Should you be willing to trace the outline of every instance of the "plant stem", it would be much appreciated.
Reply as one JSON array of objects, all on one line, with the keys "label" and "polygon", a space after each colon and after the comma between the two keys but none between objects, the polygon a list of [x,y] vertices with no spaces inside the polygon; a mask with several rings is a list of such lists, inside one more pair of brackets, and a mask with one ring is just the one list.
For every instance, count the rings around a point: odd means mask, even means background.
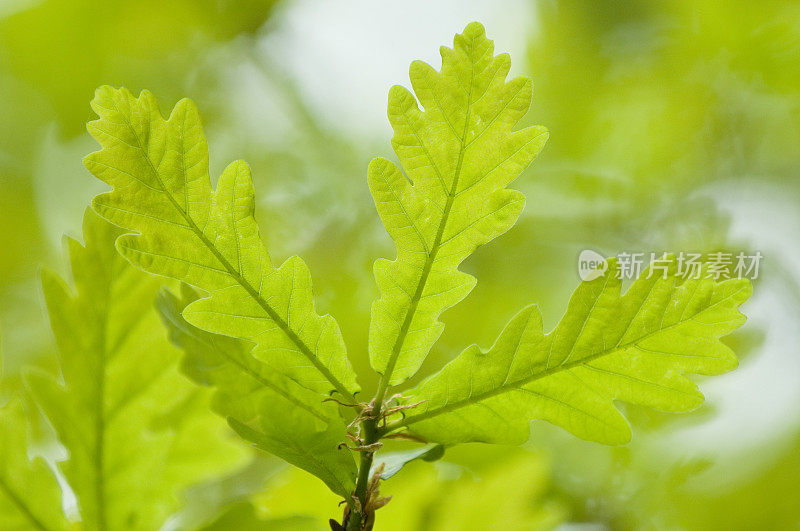
[{"label": "plant stem", "polygon": [[[369,483],[371,470],[374,457],[374,451],[363,451],[361,454],[358,477],[354,494],[360,504],[361,510],[354,506],[351,512],[347,528],[348,531],[361,531],[361,523],[365,516],[364,512],[367,502],[367,488]],[[362,428],[364,435],[364,440],[362,445],[367,446],[376,443],[380,438],[378,431],[378,423],[382,407],[383,398],[377,399],[381,393],[380,388],[368,418],[362,422]],[[383,393],[385,396],[385,388]]]}]

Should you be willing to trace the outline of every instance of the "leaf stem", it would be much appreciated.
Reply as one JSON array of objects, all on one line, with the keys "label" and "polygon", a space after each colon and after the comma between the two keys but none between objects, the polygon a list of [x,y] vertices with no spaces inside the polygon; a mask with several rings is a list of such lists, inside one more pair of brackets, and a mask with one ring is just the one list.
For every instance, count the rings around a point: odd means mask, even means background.
[{"label": "leaf stem", "polygon": [[[361,455],[359,467],[359,472],[353,497],[358,500],[360,507],[353,505],[349,518],[347,528],[348,531],[362,531],[362,522],[365,516],[365,509],[367,502],[367,490],[374,457],[374,451],[363,451]],[[362,428],[365,436],[364,441],[364,446],[373,444],[379,440],[377,427],[378,417],[366,419],[362,424]],[[376,410],[380,411],[380,404],[376,403],[372,410],[373,414]]]}]

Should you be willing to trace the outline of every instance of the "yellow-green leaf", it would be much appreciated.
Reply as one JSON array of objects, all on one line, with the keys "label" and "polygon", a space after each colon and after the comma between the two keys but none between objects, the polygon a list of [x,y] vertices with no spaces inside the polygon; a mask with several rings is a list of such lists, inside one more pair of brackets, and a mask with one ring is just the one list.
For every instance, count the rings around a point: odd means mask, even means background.
[{"label": "yellow-green leaf", "polygon": [[458,265],[476,249],[512,227],[526,202],[522,193],[504,188],[532,162],[548,137],[545,129],[538,126],[512,130],[529,108],[532,89],[531,79],[520,77],[506,81],[511,62],[508,54],[494,55],[493,42],[486,38],[483,26],[473,22],[454,40],[454,48],[441,47],[442,65],[440,72],[419,60],[411,64],[410,77],[416,98],[407,89],[396,85],[389,93],[388,116],[394,130],[392,144],[405,172],[387,159],[374,159],[369,168],[369,185],[379,213],[398,250],[395,261],[377,260],[373,269],[381,296],[372,306],[369,349],[372,366],[393,386],[414,375],[443,330],[443,324],[437,320],[442,312],[465,298],[474,286],[475,278],[458,270]]},{"label": "yellow-green leaf", "polygon": [[35,530],[48,531],[65,530],[70,526],[61,509],[61,490],[53,473],[41,457],[29,458],[30,449],[29,424],[24,403],[17,395],[0,407],[0,529],[11,531]]},{"label": "yellow-green leaf", "polygon": [[737,309],[751,294],[750,281],[733,279],[719,282],[709,278],[681,279],[675,275],[675,260],[671,261],[667,275],[647,269],[623,296],[616,262],[612,259],[604,275],[581,284],[572,296],[566,314],[552,332],[543,334],[541,314],[535,305],[525,308],[511,320],[488,352],[473,345],[412,392],[410,402],[423,402],[393,427],[406,427],[432,441],[447,444],[474,441],[498,443],[520,443],[528,438],[530,420],[544,419],[582,438],[608,444],[623,444],[631,438],[630,425],[614,405],[614,399],[667,411],[689,411],[699,406],[705,398],[686,374],[718,375],[737,367],[737,356],[718,339],[742,325],[746,319]]},{"label": "yellow-green leaf", "polygon": [[186,98],[176,105],[167,121],[162,117],[153,95],[145,91],[137,98],[125,89],[100,87],[91,105],[100,118],[87,127],[103,148],[85,157],[84,164],[93,174],[114,188],[94,198],[94,209],[110,221],[132,232],[117,239],[117,248],[132,263],[149,272],[177,279],[204,290],[209,294],[184,310],[187,321],[206,331],[248,339],[255,343],[254,355],[302,385],[324,396],[336,390],[349,400],[358,389],[337,322],[331,317],[316,314],[309,271],[301,259],[292,256],[276,269],[263,246],[253,214],[254,192],[249,166],[241,161],[232,162],[221,176],[213,193],[210,185],[208,148],[196,107]]},{"label": "yellow-green leaf", "polygon": [[43,287],[50,321],[59,349],[60,376],[36,372],[26,377],[32,394],[54,428],[59,439],[68,452],[68,459],[58,464],[77,499],[83,530],[157,530],[180,505],[178,496],[185,487],[231,469],[241,463],[242,449],[233,443],[224,424],[208,410],[209,394],[193,385],[177,371],[178,351],[168,342],[153,306],[159,285],[158,280],[131,267],[114,249],[114,241],[122,232],[87,209],[83,223],[84,245],[73,239],[67,238],[74,289],[52,271],[43,272]]},{"label": "yellow-green leaf", "polygon": [[346,429],[334,402],[322,402],[315,393],[301,386],[286,376],[271,370],[270,366],[250,355],[253,346],[239,339],[208,333],[189,324],[181,316],[182,309],[198,297],[186,288],[181,299],[166,290],[159,298],[159,308],[172,340],[184,350],[183,371],[200,384],[215,388],[213,408],[229,422],[238,434],[258,447],[310,472],[324,481],[332,491],[347,499],[354,488],[357,470],[350,449],[339,445],[346,441]]}]

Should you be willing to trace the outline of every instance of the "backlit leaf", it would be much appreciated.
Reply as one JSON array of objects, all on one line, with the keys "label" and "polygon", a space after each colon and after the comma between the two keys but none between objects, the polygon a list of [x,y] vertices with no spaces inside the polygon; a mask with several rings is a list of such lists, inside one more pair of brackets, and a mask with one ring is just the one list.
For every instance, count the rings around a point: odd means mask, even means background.
[{"label": "backlit leaf", "polygon": [[250,353],[252,345],[238,339],[205,332],[187,323],[181,316],[181,309],[197,297],[189,290],[184,290],[183,301],[167,291],[159,297],[159,308],[172,340],[184,350],[183,370],[197,382],[215,388],[213,408],[227,419],[236,432],[257,446],[319,477],[335,492],[347,499],[355,486],[356,466],[349,449],[338,446],[345,441],[345,427],[334,402],[322,402],[314,392],[300,386],[288,377],[274,371],[265,363],[254,358]]},{"label": "backlit leaf", "polygon": [[83,529],[157,530],[180,505],[178,496],[185,487],[231,469],[241,462],[242,450],[225,439],[226,427],[208,410],[209,394],[196,387],[177,371],[178,351],[168,343],[153,305],[160,282],[130,266],[114,249],[113,243],[121,231],[88,210],[84,219],[84,245],[73,239],[67,238],[74,289],[50,270],[43,273],[43,285],[50,321],[59,349],[60,376],[34,371],[26,377],[31,391],[67,451],[68,459],[58,464],[77,499]]},{"label": "backlit leaf", "polygon": [[165,122],[151,93],[144,91],[137,99],[128,90],[100,87],[91,105],[100,118],[87,127],[103,148],[85,157],[84,164],[93,174],[114,188],[94,198],[94,209],[110,221],[136,234],[126,234],[117,239],[117,248],[132,263],[149,272],[181,280],[209,294],[183,310],[185,319],[202,330],[248,339],[255,343],[254,355],[302,385],[324,396],[336,390],[348,400],[358,389],[337,322],[329,315],[320,317],[315,310],[309,271],[301,259],[292,256],[276,269],[262,244],[254,215],[254,191],[248,165],[240,160],[230,164],[220,177],[216,191],[212,192],[209,175],[208,148],[196,107],[190,100],[180,100]]},{"label": "backlit leaf", "polygon": [[483,26],[474,22],[455,38],[453,49],[443,47],[441,72],[418,60],[410,66],[410,78],[416,97],[400,85],[390,89],[388,115],[394,131],[392,144],[405,172],[387,159],[374,159],[369,168],[369,185],[379,213],[398,250],[395,261],[379,259],[373,268],[381,296],[372,306],[369,346],[371,365],[394,385],[414,375],[445,326],[437,320],[442,312],[465,298],[475,285],[475,278],[458,270],[458,265],[479,246],[488,242],[512,227],[526,202],[522,193],[504,188],[532,162],[548,137],[546,129],[538,126],[512,130],[527,111],[531,102],[532,82],[523,76],[506,81],[510,66],[509,54],[494,55],[493,42],[485,37]]},{"label": "backlit leaf", "polygon": [[614,399],[672,412],[693,410],[703,402],[704,397],[686,374],[717,375],[734,369],[738,362],[735,354],[718,339],[742,325],[746,319],[737,309],[752,293],[748,280],[679,279],[675,274],[675,261],[670,262],[668,274],[644,272],[623,296],[615,260],[609,260],[610,264],[603,276],[581,284],[572,296],[566,314],[552,332],[543,334],[541,314],[535,305],[525,308],[511,320],[495,343],[487,352],[474,345],[413,391],[410,401],[423,401],[395,426],[404,426],[432,441],[448,444],[473,441],[500,443],[520,443],[528,438],[530,420],[544,419],[582,438],[608,444],[623,444],[631,438],[630,426],[614,405]]},{"label": "backlit leaf", "polygon": [[6,403],[0,407],[0,529],[11,531],[19,531],[33,529],[48,531],[65,530],[69,525],[61,510],[61,490],[53,473],[43,459],[39,457],[29,459],[29,425],[24,405],[20,397],[14,396]]}]

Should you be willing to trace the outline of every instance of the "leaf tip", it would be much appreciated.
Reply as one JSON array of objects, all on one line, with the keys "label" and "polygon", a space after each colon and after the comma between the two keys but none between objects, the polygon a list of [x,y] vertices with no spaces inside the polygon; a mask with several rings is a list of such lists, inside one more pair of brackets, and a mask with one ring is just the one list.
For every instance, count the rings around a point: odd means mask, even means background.
[{"label": "leaf tip", "polygon": [[465,38],[475,39],[485,35],[485,28],[483,24],[477,21],[472,21],[466,25],[464,29],[461,34]]}]

